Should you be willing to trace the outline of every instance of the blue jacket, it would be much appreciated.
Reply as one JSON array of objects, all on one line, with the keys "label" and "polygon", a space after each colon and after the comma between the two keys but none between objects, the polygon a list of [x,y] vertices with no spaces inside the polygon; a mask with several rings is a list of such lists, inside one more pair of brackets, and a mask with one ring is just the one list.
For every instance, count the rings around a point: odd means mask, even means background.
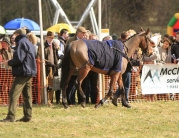
[{"label": "blue jacket", "polygon": [[37,69],[35,57],[36,51],[34,45],[27,39],[26,35],[19,35],[15,38],[16,46],[14,50],[13,59],[8,61],[8,65],[11,66],[12,66],[12,75],[17,77],[24,76],[35,76],[37,72]]}]

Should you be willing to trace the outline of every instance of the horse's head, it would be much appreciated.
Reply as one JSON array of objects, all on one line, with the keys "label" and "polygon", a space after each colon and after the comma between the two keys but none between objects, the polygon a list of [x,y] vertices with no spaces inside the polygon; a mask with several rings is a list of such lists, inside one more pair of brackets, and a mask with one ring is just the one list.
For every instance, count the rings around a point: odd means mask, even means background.
[{"label": "horse's head", "polygon": [[154,43],[150,38],[150,32],[149,28],[147,31],[144,31],[142,28],[141,31],[138,33],[130,37],[125,41],[124,40],[124,44],[127,48],[127,54],[129,58],[133,55],[134,52],[137,47],[140,47],[143,53],[143,54],[148,55],[149,55],[150,43]]},{"label": "horse's head", "polygon": [[149,34],[150,36],[150,30],[149,29],[146,31],[145,32],[142,28],[140,34],[139,32],[140,40],[141,40],[139,44],[139,46],[142,50],[142,51],[145,55],[149,55],[149,47],[150,43],[154,43],[150,38]]}]

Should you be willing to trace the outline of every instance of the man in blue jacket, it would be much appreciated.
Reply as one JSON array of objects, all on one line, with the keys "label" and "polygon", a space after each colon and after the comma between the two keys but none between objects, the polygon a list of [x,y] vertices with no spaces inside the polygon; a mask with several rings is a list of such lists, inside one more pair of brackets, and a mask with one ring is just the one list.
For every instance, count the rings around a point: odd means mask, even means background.
[{"label": "man in blue jacket", "polygon": [[16,45],[13,56],[13,59],[8,61],[4,61],[3,63],[4,65],[8,65],[12,67],[12,75],[15,76],[11,89],[9,93],[9,102],[8,113],[5,119],[1,120],[1,122],[14,122],[15,120],[15,116],[16,112],[17,101],[22,91],[23,99],[24,97],[23,110],[24,116],[20,119],[15,121],[28,122],[31,120],[32,114],[32,97],[31,93],[32,85],[31,83],[32,77],[36,75],[37,71],[35,56],[35,48],[31,42],[27,39],[25,29],[17,29],[14,33],[14,34],[16,37],[15,39]]}]

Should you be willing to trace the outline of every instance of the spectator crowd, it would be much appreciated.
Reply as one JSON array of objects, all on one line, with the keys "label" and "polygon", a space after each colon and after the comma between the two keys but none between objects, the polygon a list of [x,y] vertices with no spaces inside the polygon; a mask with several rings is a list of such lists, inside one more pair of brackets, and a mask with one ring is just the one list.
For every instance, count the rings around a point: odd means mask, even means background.
[{"label": "spectator crowd", "polygon": [[[60,103],[61,95],[60,80],[60,76],[61,72],[59,66],[63,59],[65,48],[69,46],[71,42],[80,39],[87,39],[93,41],[98,40],[98,36],[92,33],[84,27],[81,26],[77,28],[75,35],[69,34],[69,31],[65,28],[56,34],[54,32],[48,31],[44,39],[44,52],[45,64],[46,82],[48,105],[51,106],[54,104],[54,100],[58,104]],[[172,63],[177,64],[179,57],[179,32],[176,32],[176,36],[169,36],[168,34],[164,34],[161,38],[157,38],[158,34],[150,34],[150,37],[153,43],[149,43],[149,56],[144,55],[143,57],[141,50],[138,48],[130,59],[134,66],[140,66],[143,64],[154,64],[161,63],[159,64]],[[98,73],[90,71],[88,75],[83,82],[82,87],[84,92],[86,96],[86,103],[95,104],[99,102]],[[0,62],[13,59],[13,54],[16,49],[16,45],[17,39],[15,33],[10,36],[4,35],[0,35]],[[70,80],[67,90],[67,101],[70,106],[72,105],[79,104],[81,100],[80,94],[76,91],[75,84],[75,80],[77,79],[77,75],[78,71],[73,73],[73,74]],[[27,28],[19,28],[25,32],[25,36],[28,40],[35,48],[35,57],[40,59],[42,52],[41,54],[41,49],[40,38],[37,36]],[[123,80],[126,93],[126,98],[128,102],[129,97],[131,72],[132,66],[128,64],[126,71],[123,75]],[[121,32],[120,38],[110,36],[110,35],[104,37],[101,41],[113,40],[117,40],[125,42],[129,38],[136,33],[135,31],[130,29],[131,30]],[[150,100],[154,100],[153,95],[145,95]],[[117,98],[117,95],[114,95],[114,99]],[[112,101],[114,105],[115,105],[115,101]]]}]

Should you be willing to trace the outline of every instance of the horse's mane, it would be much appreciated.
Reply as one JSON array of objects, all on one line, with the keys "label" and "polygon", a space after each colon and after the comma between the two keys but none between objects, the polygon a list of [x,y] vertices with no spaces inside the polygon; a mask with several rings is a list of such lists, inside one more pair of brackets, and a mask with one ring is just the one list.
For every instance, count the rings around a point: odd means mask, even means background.
[{"label": "horse's mane", "polygon": [[124,41],[122,42],[126,42],[135,36],[139,34],[140,33],[137,33],[131,36],[127,39]]}]

